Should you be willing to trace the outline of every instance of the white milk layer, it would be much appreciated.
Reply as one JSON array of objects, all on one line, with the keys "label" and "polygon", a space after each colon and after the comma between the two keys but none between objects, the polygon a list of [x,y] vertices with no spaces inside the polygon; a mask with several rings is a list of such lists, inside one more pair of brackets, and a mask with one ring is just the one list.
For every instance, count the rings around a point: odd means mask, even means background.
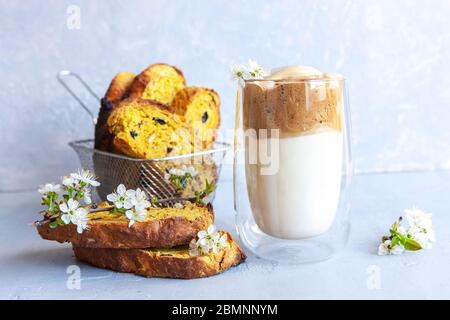
[{"label": "white milk layer", "polygon": [[339,200],[342,168],[343,138],[342,132],[332,131],[279,139],[279,168],[276,174],[270,175],[261,175],[259,165],[247,165],[246,175],[249,198],[255,220],[261,230],[272,236],[285,239],[299,239],[317,236],[327,231],[333,223],[336,213]]}]

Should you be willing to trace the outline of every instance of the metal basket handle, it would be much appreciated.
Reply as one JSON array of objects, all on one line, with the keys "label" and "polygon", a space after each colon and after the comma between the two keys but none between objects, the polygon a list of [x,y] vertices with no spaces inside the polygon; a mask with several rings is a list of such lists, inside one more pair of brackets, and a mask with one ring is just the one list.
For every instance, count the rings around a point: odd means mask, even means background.
[{"label": "metal basket handle", "polygon": [[87,105],[82,101],[80,97],[75,94],[75,93],[66,82],[65,78],[70,76],[78,80],[87,91],[100,103],[100,99],[97,95],[87,83],[77,74],[71,71],[67,70],[63,70],[58,72],[56,77],[59,82],[90,116],[92,121],[95,127],[97,122],[97,118]]}]

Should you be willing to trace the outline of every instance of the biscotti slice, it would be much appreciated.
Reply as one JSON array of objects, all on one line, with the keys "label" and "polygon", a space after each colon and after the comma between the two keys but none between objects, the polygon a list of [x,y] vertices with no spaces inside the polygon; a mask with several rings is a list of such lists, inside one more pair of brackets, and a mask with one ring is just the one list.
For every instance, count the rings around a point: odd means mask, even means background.
[{"label": "biscotti slice", "polygon": [[205,149],[209,148],[215,140],[217,130],[220,125],[220,97],[214,90],[206,88],[191,86],[179,90],[172,103],[172,106],[177,114],[184,117],[185,121],[190,127],[194,135],[194,138],[197,146],[201,145]]},{"label": "biscotti slice", "polygon": [[120,153],[135,158],[148,159],[164,157],[170,155],[175,155],[191,153],[193,149],[190,135],[180,117],[173,113],[171,108],[155,101],[129,98],[122,101],[114,108],[109,117],[107,123],[109,132],[113,135],[113,152]]},{"label": "biscotti slice", "polygon": [[112,102],[120,100],[124,98],[132,83],[136,76],[133,72],[124,71],[126,72],[118,72],[112,80],[108,89],[105,95],[106,101]]},{"label": "biscotti slice", "polygon": [[95,148],[104,151],[110,151],[111,141],[111,137],[107,129],[107,120],[115,104],[122,99],[129,88],[136,74],[126,71],[117,73],[110,83],[109,87],[104,96],[101,100],[101,104],[95,129]]},{"label": "biscotti slice", "polygon": [[247,258],[236,242],[228,234],[228,247],[216,253],[212,253],[202,256],[190,256],[188,246],[183,246],[166,250],[162,249],[96,249],[73,246],[75,256],[80,260],[97,267],[109,269],[114,271],[132,273],[147,277],[178,278],[189,279],[213,276],[241,263]]},{"label": "biscotti slice", "polygon": [[170,105],[177,92],[185,86],[186,82],[182,72],[178,69],[176,67],[160,63],[151,65],[137,76],[132,83],[127,94],[132,98],[139,98],[153,100]]},{"label": "biscotti slice", "polygon": [[148,208],[148,216],[144,221],[135,223],[129,227],[129,222],[123,214],[114,214],[107,211],[89,213],[88,229],[79,234],[76,229],[76,225],[70,224],[51,228],[49,219],[36,223],[37,231],[43,239],[56,241],[61,243],[70,242],[76,246],[96,248],[142,248],[155,247],[168,248],[188,243],[196,236],[198,232],[207,228],[214,220],[213,209],[211,205],[204,206],[191,203],[186,203],[183,208]]}]

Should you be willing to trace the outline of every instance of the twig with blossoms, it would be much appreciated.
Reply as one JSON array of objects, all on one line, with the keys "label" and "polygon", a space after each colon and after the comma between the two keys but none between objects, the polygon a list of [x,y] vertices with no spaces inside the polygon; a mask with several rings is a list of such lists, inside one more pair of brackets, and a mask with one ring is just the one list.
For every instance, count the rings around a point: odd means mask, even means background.
[{"label": "twig with blossoms", "polygon": [[[390,235],[382,237],[382,242],[379,246],[378,251],[378,255],[397,255],[402,254],[405,250],[410,251],[417,251],[423,249],[430,249],[435,239],[435,235],[432,223],[432,213],[427,213],[417,208],[413,208],[404,210],[404,216],[402,216],[390,227]],[[406,220],[408,228],[406,228],[401,224]]]},{"label": "twig with blossoms", "polygon": [[63,177],[61,184],[52,184],[48,183],[40,187],[38,191],[41,195],[41,203],[47,207],[43,212],[45,217],[51,220],[50,227],[55,228],[62,225],[66,225],[71,223],[77,225],[77,232],[82,233],[87,227],[87,209],[80,206],[80,200],[86,205],[91,204],[91,186],[97,187],[101,184],[96,181],[96,177],[88,170],[79,170],[78,172],[72,173],[68,176]]},{"label": "twig with blossoms", "polygon": [[231,73],[232,73],[231,77],[234,81],[235,79],[239,80],[253,80],[251,79],[259,80],[263,79],[270,74],[270,70],[262,67],[255,61],[249,58],[247,65],[238,64],[231,67]]},{"label": "twig with blossoms", "polygon": [[194,177],[198,174],[196,169],[193,167],[184,165],[180,168],[176,168],[174,167],[169,169],[164,178],[167,182],[171,182],[175,188],[177,192],[181,192],[182,191],[186,188],[188,181]]},{"label": "twig with blossoms", "polygon": [[135,190],[131,189],[127,190],[123,184],[121,184],[117,187],[116,192],[107,195],[107,200],[113,203],[112,209],[110,209],[112,213],[119,213],[123,214],[128,218],[130,227],[137,221],[141,222],[145,220],[148,214],[147,209],[152,205],[144,191],[138,188]]},{"label": "twig with blossoms", "polygon": [[214,225],[210,225],[206,230],[198,231],[197,238],[192,239],[189,245],[189,252],[190,256],[207,255],[211,253],[217,253],[224,249],[224,248],[228,247],[228,237],[226,233],[220,233]]},{"label": "twig with blossoms", "polygon": [[[148,217],[148,208],[163,203],[177,201],[174,206],[176,208],[182,208],[185,201],[200,203],[211,193],[215,190],[215,185],[206,181],[206,186],[204,190],[200,192],[196,192],[194,197],[188,198],[180,197],[176,197],[164,199],[153,198],[149,200],[146,193],[142,190],[138,188],[135,190],[131,189],[127,190],[123,184],[120,184],[115,191],[107,196],[107,200],[112,204],[109,206],[98,208],[95,205],[89,206],[92,202],[91,197],[91,186],[98,186],[101,184],[96,181],[96,177],[88,170],[82,170],[64,177],[63,176],[61,184],[53,184],[49,183],[42,186],[37,190],[41,193],[41,203],[47,207],[43,212],[45,219],[50,221],[50,227],[55,228],[62,225],[73,224],[77,226],[77,232],[81,233],[88,228],[88,214],[91,213],[107,211],[125,215],[129,222],[129,228],[136,222],[142,222]],[[188,175],[195,175],[197,173],[188,168],[186,168]],[[177,171],[173,174],[181,173]]]}]

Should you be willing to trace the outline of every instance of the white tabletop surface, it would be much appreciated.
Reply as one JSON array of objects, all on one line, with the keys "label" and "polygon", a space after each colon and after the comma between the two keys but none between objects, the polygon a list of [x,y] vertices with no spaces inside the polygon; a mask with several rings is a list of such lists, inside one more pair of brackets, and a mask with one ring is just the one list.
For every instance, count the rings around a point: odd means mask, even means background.
[{"label": "white tabletop surface", "polygon": [[[196,299],[352,299],[450,298],[450,278],[448,269],[450,265],[450,172],[424,172],[418,173],[381,174],[356,176],[354,182],[352,220],[352,229],[348,245],[340,254],[325,262],[301,265],[283,265],[259,259],[250,254],[247,262],[222,274],[210,278],[193,280],[151,279],[99,269],[77,261],[73,256],[70,246],[40,239],[32,224],[39,216],[39,196],[36,192],[8,193],[0,194],[0,238],[2,245],[0,251],[0,298],[5,299]],[[414,205],[432,212],[437,236],[437,241],[433,249],[399,256],[376,256],[380,236],[387,232],[390,225],[403,210]],[[234,214],[232,200],[232,185],[230,181],[222,181],[215,201],[216,223],[219,227],[230,231],[234,236]],[[66,269],[71,265],[78,265],[81,269],[81,289],[68,289]]]}]

